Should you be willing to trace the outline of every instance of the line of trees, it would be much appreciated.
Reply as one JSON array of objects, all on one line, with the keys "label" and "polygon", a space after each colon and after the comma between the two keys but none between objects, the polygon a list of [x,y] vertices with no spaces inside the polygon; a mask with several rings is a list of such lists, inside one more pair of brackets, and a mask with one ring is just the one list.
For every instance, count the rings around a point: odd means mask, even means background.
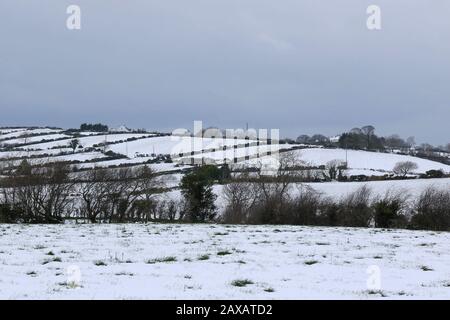
[{"label": "line of trees", "polygon": [[431,156],[435,152],[445,152],[450,153],[450,143],[444,145],[434,146],[427,143],[417,144],[413,136],[404,139],[397,134],[393,134],[388,136],[377,136],[375,133],[375,127],[371,125],[367,125],[360,128],[354,128],[340,135],[338,141],[333,141],[321,134],[315,134],[311,136],[303,134],[297,137],[296,141],[289,139],[285,139],[282,141],[289,143],[320,145],[327,147],[337,146],[341,148],[368,150],[399,150],[408,154],[414,147],[415,152],[424,156]]},{"label": "line of trees", "polygon": [[384,196],[374,196],[372,191],[368,186],[363,186],[344,197],[337,200],[327,197],[307,187],[302,187],[295,193],[273,190],[269,193],[261,192],[261,185],[245,182],[235,182],[225,186],[224,193],[226,206],[222,219],[222,223],[239,224],[278,224],[301,225],[388,228],[400,228],[450,231],[450,191],[430,187],[423,191],[414,202],[404,191],[388,191]]},{"label": "line of trees", "polygon": [[45,223],[61,223],[65,219],[72,217],[84,218],[93,223],[100,222],[116,222],[147,221],[161,218],[166,215],[165,208],[170,211],[176,206],[165,201],[157,201],[157,196],[164,186],[153,170],[146,166],[135,168],[126,167],[115,170],[101,169],[95,169],[79,174],[75,177],[71,176],[69,166],[60,163],[50,164],[44,167],[33,167],[24,160],[13,174],[1,180],[0,209],[0,222]]},{"label": "line of trees", "polygon": [[[0,222],[47,223],[60,223],[69,218],[82,218],[92,223],[115,223],[156,221],[215,222],[238,224],[278,224],[421,229],[436,230],[450,230],[450,189],[427,188],[415,199],[411,199],[404,190],[390,191],[382,196],[376,196],[366,185],[338,200],[325,196],[298,182],[300,173],[289,169],[298,165],[295,155],[287,153],[280,156],[278,166],[260,171],[250,178],[248,171],[231,180],[226,165],[222,169],[212,165],[198,167],[183,177],[180,186],[182,198],[178,200],[162,197],[167,190],[157,174],[146,166],[113,170],[97,169],[73,175],[67,165],[57,163],[42,167],[33,167],[24,160],[12,175],[0,180]],[[217,216],[216,197],[213,186],[218,183],[224,183],[223,192],[225,209],[222,216]],[[330,174],[336,174],[337,164]]]},{"label": "line of trees", "polygon": [[92,124],[84,123],[80,125],[80,131],[84,131],[101,132],[108,132],[109,129],[108,126],[100,123],[94,124]]}]

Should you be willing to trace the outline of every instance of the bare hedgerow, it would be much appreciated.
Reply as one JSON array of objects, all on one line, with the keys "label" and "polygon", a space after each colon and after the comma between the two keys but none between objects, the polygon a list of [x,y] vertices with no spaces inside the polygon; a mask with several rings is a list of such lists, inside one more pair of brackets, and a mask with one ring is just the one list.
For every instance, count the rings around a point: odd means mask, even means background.
[{"label": "bare hedgerow", "polygon": [[380,228],[404,228],[407,224],[407,201],[410,195],[404,190],[397,190],[389,189],[383,197],[379,197],[374,201],[372,205],[374,212],[374,217],[375,227]]},{"label": "bare hedgerow", "polygon": [[255,187],[253,183],[247,182],[243,179],[240,179],[240,181],[235,182],[225,185],[223,189],[224,196],[226,203],[226,207],[223,216],[223,223],[239,224],[248,222],[248,218],[249,212],[252,207],[256,201]]},{"label": "bare hedgerow", "polygon": [[25,159],[18,167],[14,173],[2,181],[3,190],[1,198],[1,202],[5,205],[2,209],[6,214],[14,214],[11,222],[40,223],[58,223],[62,222],[65,215],[72,211],[73,207],[73,200],[70,196],[74,189],[74,184],[69,177],[69,169],[68,165],[60,163],[44,164],[33,167]]},{"label": "bare hedgerow", "polygon": [[321,194],[310,188],[304,187],[306,188],[300,188],[298,196],[292,198],[290,202],[290,206],[288,206],[282,216],[282,219],[284,223],[299,225],[316,225],[318,222],[318,215],[322,206],[322,199]]},{"label": "bare hedgerow", "polygon": [[414,212],[409,226],[414,229],[418,229],[435,230],[446,231],[450,230],[450,190],[446,189],[438,189],[435,187],[429,187],[421,193],[414,207]]},{"label": "bare hedgerow", "polygon": [[339,203],[338,218],[337,217],[338,225],[342,226],[353,227],[369,227],[372,220],[371,196],[372,192],[370,188],[366,185],[362,186],[342,199]]}]

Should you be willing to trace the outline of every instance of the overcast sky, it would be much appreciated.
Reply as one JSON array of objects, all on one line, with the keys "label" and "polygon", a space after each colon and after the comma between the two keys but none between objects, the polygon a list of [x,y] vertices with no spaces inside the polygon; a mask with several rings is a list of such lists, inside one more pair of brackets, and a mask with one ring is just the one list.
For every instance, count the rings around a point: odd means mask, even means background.
[{"label": "overcast sky", "polygon": [[[383,135],[397,133],[403,136],[415,135],[417,141],[443,144],[450,141],[450,1],[446,0],[327,0],[71,0],[0,0],[0,125],[45,125],[76,127],[82,122],[102,122],[114,126],[125,124],[131,127],[167,130],[181,127],[192,128],[192,120],[203,120],[205,124],[229,128],[244,127],[246,122],[253,128],[279,128],[282,136],[319,133],[333,135],[355,127],[371,124]],[[66,28],[66,7],[71,4],[80,5],[82,12],[82,30],[72,32]],[[382,15],[382,31],[369,31],[366,27],[366,9],[369,4],[380,5]]]}]

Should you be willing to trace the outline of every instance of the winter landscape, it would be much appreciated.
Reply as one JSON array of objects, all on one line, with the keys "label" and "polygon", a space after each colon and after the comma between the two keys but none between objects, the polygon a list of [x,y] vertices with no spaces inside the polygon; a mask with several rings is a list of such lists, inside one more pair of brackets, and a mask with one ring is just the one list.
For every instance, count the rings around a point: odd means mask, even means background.
[{"label": "winter landscape", "polygon": [[[0,300],[150,300],[144,309],[165,315],[188,300],[243,300],[276,306],[282,300],[450,300],[450,59],[450,1],[432,2],[406,0],[369,2],[349,0],[344,5],[338,1],[274,0],[113,1],[97,0],[0,0]],[[282,311],[303,312],[303,308],[289,302]],[[177,301],[157,304],[159,299]]]},{"label": "winter landscape", "polygon": [[[82,129],[32,128],[3,128],[0,135],[2,180],[1,217],[3,221],[20,223],[0,225],[0,297],[6,299],[386,299],[448,299],[450,295],[450,264],[448,217],[435,225],[429,222],[419,226],[411,224],[421,209],[417,202],[425,201],[427,191],[440,190],[448,195],[450,188],[449,152],[438,148],[428,152],[403,142],[394,148],[374,151],[341,148],[340,143],[324,138],[323,142],[285,140],[274,143],[242,136],[234,139],[193,137],[188,132],[181,135],[140,130],[137,134],[126,128],[121,132],[89,132]],[[203,168],[209,168],[211,177],[202,190],[204,199],[210,190],[212,203],[191,209],[182,177],[191,176]],[[114,183],[101,179],[101,172],[117,172],[117,178],[144,169],[149,171],[144,184],[128,184],[117,198],[129,200],[112,205],[117,200],[111,195]],[[270,210],[300,211],[292,216],[266,217],[251,205],[270,207],[271,196],[287,206]],[[64,173],[65,179],[52,183],[70,185],[67,189],[40,188],[39,179],[59,171]],[[328,201],[344,206],[342,215],[355,215],[352,219],[334,220],[327,216]],[[257,204],[249,204],[266,191],[251,186],[267,184],[270,195]],[[408,172],[398,170],[399,163],[414,163]],[[388,211],[376,211],[384,199]],[[286,192],[278,190],[271,185],[286,185]],[[372,206],[373,210],[365,218],[358,217]],[[428,214],[439,215],[430,208]],[[245,209],[251,213],[236,214]],[[109,187],[107,193],[98,189]]]}]

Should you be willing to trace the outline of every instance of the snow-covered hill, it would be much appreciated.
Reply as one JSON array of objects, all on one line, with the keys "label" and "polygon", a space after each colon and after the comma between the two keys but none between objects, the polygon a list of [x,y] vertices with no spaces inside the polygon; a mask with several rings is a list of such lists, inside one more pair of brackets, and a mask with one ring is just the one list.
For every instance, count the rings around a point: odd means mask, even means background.
[{"label": "snow-covered hill", "polygon": [[[16,164],[25,158],[34,158],[30,162],[37,163],[63,161],[72,161],[79,162],[79,168],[105,167],[123,165],[137,165],[154,160],[157,155],[170,155],[174,163],[190,164],[192,157],[198,163],[204,160],[219,163],[232,163],[236,160],[240,164],[253,166],[257,164],[272,163],[274,155],[277,151],[303,147],[294,151],[298,159],[307,165],[316,166],[324,165],[328,162],[334,160],[348,161],[347,175],[363,174],[368,175],[384,175],[390,173],[397,162],[408,161],[414,162],[419,166],[415,173],[423,173],[429,170],[440,170],[450,174],[450,166],[441,163],[406,155],[340,149],[310,148],[301,145],[279,144],[268,145],[262,141],[240,139],[194,138],[187,136],[172,136],[168,135],[158,136],[152,133],[101,134],[90,132],[83,132],[80,136],[75,136],[60,129],[38,128],[0,129],[0,163],[7,161],[11,164]],[[74,152],[69,146],[69,142],[75,138],[79,139],[79,146]],[[106,151],[121,155],[124,159],[111,158],[105,156]]]},{"label": "snow-covered hill", "polygon": [[301,160],[314,165],[325,165],[328,161],[337,160],[348,161],[348,168],[354,169],[384,171],[391,172],[397,162],[409,161],[414,162],[418,165],[417,173],[424,173],[429,170],[442,170],[445,172],[450,173],[450,166],[437,162],[407,155],[402,155],[386,153],[372,152],[354,150],[334,149],[312,148],[310,149],[304,149],[296,151]]}]

